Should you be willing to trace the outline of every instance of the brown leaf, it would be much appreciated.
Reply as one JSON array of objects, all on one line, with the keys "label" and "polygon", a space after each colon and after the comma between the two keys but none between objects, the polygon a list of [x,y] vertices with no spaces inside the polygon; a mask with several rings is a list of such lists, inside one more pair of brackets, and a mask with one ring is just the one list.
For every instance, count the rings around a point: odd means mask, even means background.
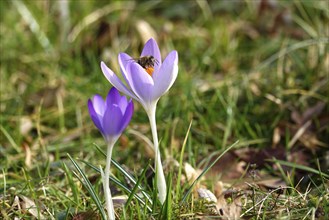
[{"label": "brown leaf", "polygon": [[280,178],[271,177],[265,178],[262,177],[261,180],[255,182],[256,184],[262,188],[269,189],[275,189],[281,187],[286,186],[286,183]]},{"label": "brown leaf", "polygon": [[22,195],[19,195],[19,197],[21,200],[20,204],[22,208],[23,211],[23,209],[25,210],[29,213],[34,217],[38,219],[46,219],[46,217],[38,210],[37,206],[34,201],[27,197]]},{"label": "brown leaf", "polygon": [[245,148],[239,149],[233,152],[237,155],[237,156],[248,164],[255,164],[258,166],[257,167],[261,168],[267,163],[266,159],[272,159],[273,157],[280,160],[285,160],[286,158],[286,152],[284,147],[280,145],[274,148],[270,147],[268,147],[263,149]]},{"label": "brown leaf", "polygon": [[216,205],[219,211],[219,214],[223,217],[220,219],[232,220],[236,219],[240,219],[241,209],[242,205],[241,204],[240,197],[238,196],[231,199],[233,199],[231,203],[227,203],[226,199],[224,198],[224,194],[222,194],[218,199]]},{"label": "brown leaf", "polygon": [[[245,166],[245,162],[241,163],[241,162],[238,157],[234,153],[228,152],[212,167],[211,168],[207,174],[206,173],[207,178],[217,178],[220,176],[222,181],[235,179],[238,178],[242,175],[243,171],[243,166]],[[210,163],[217,158],[215,158],[215,157],[211,159]]]},{"label": "brown leaf", "polygon": [[198,189],[197,190],[198,194],[200,198],[207,200],[208,202],[212,202],[216,203],[217,202],[217,198],[216,197],[210,190],[204,188],[200,188]]},{"label": "brown leaf", "polygon": [[288,148],[291,148],[297,141],[305,132],[311,124],[311,121],[308,121],[305,123],[301,126],[300,126],[292,138],[289,142],[288,144]]},{"label": "brown leaf", "polygon": [[20,203],[19,198],[20,197],[16,196],[14,198],[13,204],[12,202],[11,208],[13,208],[17,207],[18,210],[21,210],[21,206]]},{"label": "brown leaf", "polygon": [[315,153],[315,149],[316,151],[318,147],[328,147],[328,144],[322,142],[317,138],[316,134],[315,134],[311,132],[305,132],[299,139],[300,142],[303,143],[304,146],[309,149],[314,153]]},{"label": "brown leaf", "polygon": [[201,174],[202,170],[193,168],[190,164],[186,162],[184,165],[184,169],[186,177],[188,182],[191,183],[195,181],[197,177]]}]

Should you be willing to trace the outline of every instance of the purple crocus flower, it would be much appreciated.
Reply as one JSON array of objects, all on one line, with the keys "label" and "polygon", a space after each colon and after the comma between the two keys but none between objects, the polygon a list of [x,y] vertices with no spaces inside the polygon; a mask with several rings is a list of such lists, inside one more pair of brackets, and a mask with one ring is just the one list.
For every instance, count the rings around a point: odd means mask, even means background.
[{"label": "purple crocus flower", "polygon": [[101,68],[103,73],[110,83],[121,92],[135,99],[144,107],[149,119],[152,132],[155,155],[155,166],[157,182],[157,186],[159,193],[160,202],[163,204],[166,198],[166,183],[162,166],[159,148],[158,138],[156,126],[156,105],[161,96],[165,94],[170,89],[177,77],[178,71],[178,53],[174,50],[169,53],[162,63],[162,60],[159,48],[155,40],[152,38],[147,41],[142,51],[140,59],[134,59],[126,53],[120,53],[118,57],[120,67],[125,83],[119,79],[113,71],[106,66],[104,62],[101,62]]},{"label": "purple crocus flower", "polygon": [[108,68],[104,62],[101,63],[102,72],[112,85],[118,89],[121,92],[133,98],[142,104],[146,111],[147,111],[154,107],[161,96],[167,92],[173,84],[177,77],[178,73],[178,53],[174,50],[169,53],[163,62],[162,61],[159,48],[155,40],[152,38],[146,42],[140,57],[152,56],[155,60],[152,72],[145,68],[133,59],[132,57],[125,53],[120,53],[118,57],[120,67],[124,80],[125,78],[126,85],[120,80],[112,70]]},{"label": "purple crocus flower", "polygon": [[104,170],[100,167],[105,197],[106,204],[108,215],[109,220],[115,220],[114,210],[109,183],[110,168],[112,153],[113,148],[115,143],[123,131],[127,126],[131,119],[134,109],[133,103],[131,99],[128,101],[126,97],[120,95],[117,89],[113,87],[109,92],[105,100],[99,95],[95,95],[93,98],[88,100],[88,107],[90,115],[95,125],[99,129],[107,143],[107,155],[105,172],[102,171]]},{"label": "purple crocus flower", "polygon": [[117,89],[113,87],[109,92],[107,96],[105,102],[100,95],[96,95],[91,99],[88,100],[88,107],[90,115],[95,125],[100,131],[107,142],[113,141],[112,139],[116,140],[127,126],[132,116],[134,108],[133,103],[131,99],[128,101],[126,97],[120,95]]}]

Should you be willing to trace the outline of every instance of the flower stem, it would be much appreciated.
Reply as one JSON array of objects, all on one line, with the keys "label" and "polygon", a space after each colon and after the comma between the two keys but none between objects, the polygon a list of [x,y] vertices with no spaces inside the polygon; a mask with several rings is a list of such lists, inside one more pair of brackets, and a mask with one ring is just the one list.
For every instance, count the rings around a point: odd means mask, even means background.
[{"label": "flower stem", "polygon": [[165,202],[167,190],[165,178],[162,165],[159,147],[158,137],[156,123],[156,113],[155,115],[156,109],[156,105],[153,106],[155,107],[150,108],[147,112],[149,119],[152,132],[153,140],[155,155],[155,165],[156,181],[159,194],[159,199],[162,205]]},{"label": "flower stem", "polygon": [[112,151],[115,141],[109,141],[107,147],[107,155],[106,162],[105,175],[101,169],[101,172],[102,176],[103,186],[105,197],[106,207],[108,215],[108,220],[115,220],[114,209],[112,198],[109,184],[110,168],[111,161]]}]

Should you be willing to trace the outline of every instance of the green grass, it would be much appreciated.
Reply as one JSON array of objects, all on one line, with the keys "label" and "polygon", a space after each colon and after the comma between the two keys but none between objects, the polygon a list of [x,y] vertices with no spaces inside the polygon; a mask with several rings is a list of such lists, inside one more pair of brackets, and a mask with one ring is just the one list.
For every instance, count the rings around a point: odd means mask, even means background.
[{"label": "green grass", "polygon": [[[328,113],[329,25],[329,7],[326,1],[276,1],[276,8],[260,11],[255,1],[147,1],[69,1],[67,16],[64,1],[7,1],[0,1],[0,72],[1,111],[0,144],[0,219],[11,219],[18,217],[24,219],[71,219],[75,217],[101,219],[105,209],[99,167],[105,165],[104,144],[101,136],[92,123],[87,110],[87,100],[96,93],[105,96],[111,86],[101,72],[100,61],[104,61],[119,74],[117,56],[120,51],[138,57],[146,38],[154,33],[163,56],[175,48],[179,55],[179,75],[173,87],[159,102],[157,112],[159,139],[168,185],[168,198],[164,206],[160,205],[153,187],[152,154],[148,150],[146,139],[152,139],[147,117],[141,106],[135,102],[136,110],[130,124],[114,148],[113,158],[117,163],[112,169],[112,195],[124,197],[122,205],[116,208],[117,219],[192,219],[204,217],[209,219],[221,217],[231,219],[235,216],[248,219],[329,219]],[[214,193],[218,200],[217,205],[199,197],[196,190],[203,187]],[[190,164],[195,170],[195,179],[188,181],[184,163]],[[146,22],[152,28],[140,31],[140,21]],[[219,156],[237,141],[236,145],[222,156]],[[208,171],[201,177],[202,171]]]}]

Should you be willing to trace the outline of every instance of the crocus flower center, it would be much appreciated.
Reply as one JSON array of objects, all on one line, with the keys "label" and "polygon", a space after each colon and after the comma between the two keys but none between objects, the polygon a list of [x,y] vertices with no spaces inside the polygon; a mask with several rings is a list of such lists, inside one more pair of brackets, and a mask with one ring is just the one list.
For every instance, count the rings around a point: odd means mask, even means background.
[{"label": "crocus flower center", "polygon": [[154,71],[154,66],[155,64],[158,65],[159,61],[152,56],[153,55],[149,55],[147,56],[143,56],[137,59],[136,60],[137,63],[144,68],[149,75],[152,76],[152,75]]}]

